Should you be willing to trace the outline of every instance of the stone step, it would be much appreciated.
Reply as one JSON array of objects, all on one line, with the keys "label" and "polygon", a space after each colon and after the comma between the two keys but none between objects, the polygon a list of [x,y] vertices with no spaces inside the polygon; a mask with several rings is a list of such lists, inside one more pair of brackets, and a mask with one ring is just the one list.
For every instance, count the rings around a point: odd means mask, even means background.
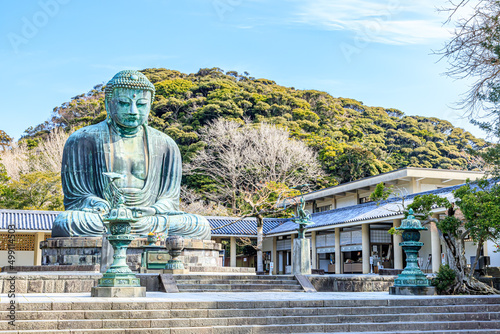
[{"label": "stone step", "polygon": [[250,280],[255,279],[278,280],[295,280],[294,275],[212,275],[214,274],[200,275],[187,274],[185,275],[174,275],[175,280],[194,279],[248,279]]},{"label": "stone step", "polygon": [[194,293],[217,292],[217,291],[222,293],[225,292],[252,293],[273,292],[305,292],[301,289],[297,290],[283,289],[269,289],[261,290],[263,289],[257,290],[252,289],[230,290],[216,290],[210,289],[212,290],[202,289],[179,289],[179,293]]},{"label": "stone step", "polygon": [[[81,333],[104,334],[114,333],[119,334],[166,334],[173,333],[190,334],[217,333],[248,334],[252,333],[252,328],[246,327],[198,327],[194,333],[192,328],[174,328],[170,329],[160,328],[150,328],[142,329],[138,328],[134,329],[102,329],[66,330],[30,331],[0,331],[0,333],[31,334],[35,333],[46,334],[44,333],[50,334],[54,333],[61,334]],[[423,334],[471,334],[498,333],[498,331],[494,331],[491,329],[473,329],[469,330],[443,330],[419,331],[416,333]],[[415,331],[399,331],[395,332],[391,331],[386,331],[382,332],[370,332],[370,334],[415,334]],[[367,332],[336,332],[336,334],[356,334],[365,333]],[[323,332],[311,332],[314,333],[325,333]],[[288,333],[283,331],[279,333]]]},{"label": "stone step", "polygon": [[179,291],[190,289],[214,290],[219,291],[249,290],[259,291],[276,290],[303,291],[302,287],[298,284],[275,284],[271,286],[266,284],[240,284],[236,282],[230,284],[177,284]]},{"label": "stone step", "polygon": [[[418,331],[418,334],[468,334],[483,333],[487,333],[491,334],[494,333],[498,333],[498,331],[492,331],[492,329],[466,329],[462,330],[438,330],[422,331]],[[396,331],[398,332],[390,331],[386,331],[382,332],[372,332],[369,334],[415,334],[415,331]],[[365,333],[367,332],[338,332],[335,334],[356,334]]]},{"label": "stone step", "polygon": [[233,283],[242,284],[296,284],[300,284],[295,280],[270,280],[258,279],[252,280],[242,279],[238,280],[226,279],[196,279],[182,280],[176,279],[176,283],[178,284],[235,284]]},{"label": "stone step", "polygon": [[[104,334],[114,333],[119,334],[170,334],[174,333],[187,334],[202,334],[206,333],[215,334],[219,333],[236,334],[248,334],[252,333],[252,327],[241,327],[215,326],[213,327],[200,327],[196,328],[196,332],[193,332],[192,328],[174,328],[170,329],[160,328],[150,328],[142,329],[138,328],[134,329],[106,329],[64,330],[34,331],[30,330],[26,331],[0,331],[0,333],[31,334],[35,333],[46,334],[54,333],[61,334],[81,333]],[[466,329],[464,330],[443,330],[419,331],[416,333],[423,334],[470,334],[499,333],[491,329]],[[370,334],[415,334],[415,331],[384,331],[382,332],[370,332]],[[334,332],[337,334],[356,334],[365,333],[367,332]],[[307,332],[311,334],[325,332]],[[275,328],[282,328],[282,326],[275,326]],[[278,333],[287,333],[287,331],[282,331]]]},{"label": "stone step", "polygon": [[17,311],[58,310],[116,310],[181,309],[226,309],[285,308],[319,308],[330,307],[353,308],[368,308],[377,309],[380,313],[386,307],[407,307],[409,311],[422,307],[456,306],[469,305],[472,307],[484,307],[482,306],[495,307],[500,305],[500,297],[488,297],[474,296],[474,298],[464,297],[441,297],[406,299],[343,299],[275,301],[271,300],[265,301],[249,301],[241,302],[235,301],[213,302],[196,302],[188,301],[184,302],[154,301],[155,302],[135,300],[133,302],[113,301],[95,301],[90,299],[71,302],[30,302],[32,303],[21,302],[17,304]]},{"label": "stone step", "polygon": [[[265,317],[274,316],[278,317],[287,316],[312,316],[316,315],[323,316],[376,315],[413,314],[431,314],[440,313],[444,314],[483,313],[491,313],[500,312],[500,305],[453,305],[449,306],[432,306],[426,307],[422,306],[409,308],[405,307],[354,307],[350,308],[342,307],[304,308],[299,307],[295,308],[264,308],[242,309],[162,309],[140,310],[83,310],[19,311],[16,312],[16,320],[42,320],[53,319],[57,320],[82,319],[141,319],[164,318],[206,317],[210,318],[223,317]],[[8,311],[0,311],[0,319],[7,319]]]},{"label": "stone step", "polygon": [[272,333],[337,333],[341,332],[350,333],[356,332],[361,333],[371,333],[380,332],[385,333],[389,332],[396,333],[402,333],[403,330],[409,333],[421,333],[422,330],[432,331],[435,333],[443,333],[443,331],[450,333],[455,333],[459,330],[466,333],[498,333],[500,329],[500,322],[489,322],[485,323],[469,322],[430,322],[425,324],[417,322],[409,322],[405,323],[379,323],[375,324],[371,323],[335,324],[299,324],[247,326],[243,327],[237,326],[232,327],[228,326],[215,326],[210,333],[228,333],[249,334]]},{"label": "stone step", "polygon": [[[407,322],[363,323],[345,323],[273,324],[241,326],[227,325],[217,325],[217,321],[213,322],[190,319],[201,326],[192,327],[186,324],[178,326],[172,326],[174,322],[162,320],[151,321],[151,327],[140,326],[140,321],[123,320],[95,322],[87,322],[83,328],[76,321],[72,323],[56,322],[57,327],[40,329],[24,328],[19,328],[15,331],[7,330],[0,333],[69,333],[89,333],[174,333],[178,334],[183,333],[230,333],[234,334],[243,333],[253,334],[266,333],[336,333],[343,332],[350,333],[354,332],[363,333],[390,332],[394,333],[409,332],[413,333],[422,331],[433,332],[447,331],[453,333],[459,331],[468,331],[474,333],[477,329],[483,332],[496,333],[500,330],[500,321],[481,322],[453,321]],[[103,326],[113,326],[104,329]],[[183,319],[185,323],[189,319]]]},{"label": "stone step", "polygon": [[[158,316],[147,319],[138,318],[134,319],[127,318],[83,319],[16,320],[16,329],[21,330],[81,329],[118,328],[142,328],[161,327],[165,328],[178,327],[232,326],[275,325],[310,324],[335,324],[340,326],[344,324],[370,324],[377,326],[390,323],[402,329],[407,329],[400,325],[405,324],[411,319],[412,323],[419,323],[424,327],[429,323],[445,323],[449,324],[466,322],[472,326],[459,329],[482,328],[478,324],[495,323],[498,327],[487,325],[483,328],[491,328],[500,329],[500,314],[496,312],[489,313],[451,313],[414,314],[350,315],[324,315],[302,316],[297,315],[291,316],[275,316],[257,317],[253,316],[243,317],[215,317],[215,318],[200,316],[194,313],[190,317],[174,318],[158,318]],[[9,330],[10,325],[6,322],[1,322],[0,330]],[[436,328],[432,327],[426,329],[457,329],[460,327],[446,328]],[[151,311],[150,315],[155,315]]]}]

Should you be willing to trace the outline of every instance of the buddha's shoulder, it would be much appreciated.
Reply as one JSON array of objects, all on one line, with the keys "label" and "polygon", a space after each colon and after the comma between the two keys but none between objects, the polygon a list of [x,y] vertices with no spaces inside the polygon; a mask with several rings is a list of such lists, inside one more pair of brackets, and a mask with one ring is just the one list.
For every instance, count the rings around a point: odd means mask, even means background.
[{"label": "buddha's shoulder", "polygon": [[164,141],[169,142],[167,143],[175,144],[175,142],[171,137],[164,133],[160,131],[149,126],[147,126],[147,129],[149,137],[154,138],[157,140]]},{"label": "buddha's shoulder", "polygon": [[68,142],[72,142],[82,140],[91,140],[94,138],[96,138],[106,131],[107,131],[107,125],[105,121],[96,124],[84,127],[76,131],[68,137]]}]

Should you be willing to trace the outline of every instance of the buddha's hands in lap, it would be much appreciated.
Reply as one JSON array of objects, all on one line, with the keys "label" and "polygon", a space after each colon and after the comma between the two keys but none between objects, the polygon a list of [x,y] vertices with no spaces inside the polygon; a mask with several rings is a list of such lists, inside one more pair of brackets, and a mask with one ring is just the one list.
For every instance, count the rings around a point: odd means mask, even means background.
[{"label": "buddha's hands in lap", "polygon": [[100,214],[104,214],[108,212],[109,212],[110,208],[109,204],[106,202],[95,202],[97,203],[93,203],[93,206],[89,208],[85,208],[81,211],[88,212],[90,212]]},{"label": "buddha's hands in lap", "polygon": [[140,218],[150,216],[154,216],[156,215],[156,211],[154,208],[148,207],[144,207],[140,206],[142,207],[129,207],[129,208],[132,212],[133,217],[136,218]]},{"label": "buddha's hands in lap", "polygon": [[164,214],[167,215],[182,215],[186,214],[185,212],[181,211],[177,211],[171,210],[173,211],[168,211]]}]

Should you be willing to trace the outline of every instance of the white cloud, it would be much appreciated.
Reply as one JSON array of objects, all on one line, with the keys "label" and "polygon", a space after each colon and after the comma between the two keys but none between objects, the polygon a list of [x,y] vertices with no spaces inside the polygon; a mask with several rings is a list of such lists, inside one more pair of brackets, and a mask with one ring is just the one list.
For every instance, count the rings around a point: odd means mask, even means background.
[{"label": "white cloud", "polygon": [[418,0],[411,1],[403,0],[388,0],[384,1],[376,0],[301,0],[294,21],[298,23],[313,25],[326,30],[348,30],[353,32],[364,41],[388,44],[423,44],[448,38],[450,34],[449,29],[442,26],[446,16],[437,12],[436,7],[444,5],[444,1]]}]

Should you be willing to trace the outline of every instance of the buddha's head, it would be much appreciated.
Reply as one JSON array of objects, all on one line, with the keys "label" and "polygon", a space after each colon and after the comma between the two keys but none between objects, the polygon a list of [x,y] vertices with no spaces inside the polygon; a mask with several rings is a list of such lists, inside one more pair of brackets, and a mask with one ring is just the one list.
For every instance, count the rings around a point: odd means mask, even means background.
[{"label": "buddha's head", "polygon": [[109,121],[122,128],[136,128],[147,123],[148,116],[150,111],[151,105],[154,99],[155,89],[154,85],[149,81],[145,75],[140,72],[132,70],[125,70],[118,73],[106,84],[105,93],[105,103]]}]

